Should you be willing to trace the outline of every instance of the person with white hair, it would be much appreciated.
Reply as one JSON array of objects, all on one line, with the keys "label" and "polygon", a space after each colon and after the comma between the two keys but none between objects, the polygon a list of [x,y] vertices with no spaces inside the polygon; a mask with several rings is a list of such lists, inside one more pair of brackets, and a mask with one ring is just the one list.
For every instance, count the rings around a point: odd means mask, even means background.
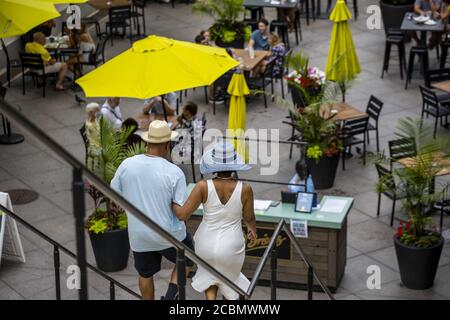
[{"label": "person with white hair", "polygon": [[86,105],[87,118],[85,123],[86,135],[88,142],[88,156],[99,156],[101,147],[100,140],[100,120],[102,115],[99,104],[93,102]]},{"label": "person with white hair", "polygon": [[[236,180],[234,173],[238,171],[245,171],[251,169],[250,165],[245,164],[229,142],[220,142],[204,154],[200,163],[200,170],[203,175],[214,173],[215,178],[201,181],[196,185],[183,206],[174,202],[172,208],[179,219],[187,220],[199,206],[203,203],[203,219],[194,236],[195,251],[199,256],[245,291],[248,289],[250,282],[241,272],[245,257],[245,242],[242,227],[242,217],[248,229],[247,239],[256,239],[256,221],[254,212],[253,193],[252,188],[247,184]],[[216,300],[218,289],[227,300],[235,300],[239,297],[237,293],[202,267],[198,265],[198,269],[192,280],[192,287],[199,292],[204,292],[207,300]]]}]

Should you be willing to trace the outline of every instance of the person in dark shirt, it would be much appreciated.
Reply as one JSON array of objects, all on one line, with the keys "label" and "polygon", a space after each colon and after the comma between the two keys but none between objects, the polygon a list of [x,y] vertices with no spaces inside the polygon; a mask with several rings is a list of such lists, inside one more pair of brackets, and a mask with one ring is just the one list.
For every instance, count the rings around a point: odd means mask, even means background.
[{"label": "person in dark shirt", "polygon": [[127,130],[125,129],[133,128],[132,131],[128,137],[125,146],[126,147],[130,146],[137,143],[143,142],[143,141],[140,135],[136,134],[136,132],[138,129],[138,124],[136,120],[132,118],[127,118],[122,124],[122,129]]},{"label": "person in dark shirt", "polygon": [[189,101],[184,105],[182,113],[177,119],[177,123],[175,128],[178,129],[178,128],[183,129],[193,130],[193,122],[196,118],[197,113],[198,111],[198,107],[196,103]]}]

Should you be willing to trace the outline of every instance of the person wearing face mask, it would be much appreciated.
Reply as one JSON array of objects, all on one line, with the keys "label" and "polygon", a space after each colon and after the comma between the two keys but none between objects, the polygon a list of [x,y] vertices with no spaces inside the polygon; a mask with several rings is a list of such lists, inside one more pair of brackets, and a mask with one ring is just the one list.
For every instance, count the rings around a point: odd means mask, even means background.
[{"label": "person wearing face mask", "polygon": [[111,97],[113,98],[108,98],[103,105],[101,109],[101,111],[105,120],[109,121],[110,125],[114,128],[118,130],[121,128],[122,124],[122,116],[120,110],[119,103],[120,105],[120,98],[116,97]]},{"label": "person wearing face mask", "polygon": [[100,120],[102,117],[102,112],[100,111],[100,107],[98,103],[90,103],[86,105],[87,118],[85,124],[87,140],[88,140],[88,156],[95,157],[99,155],[101,150],[100,137]]}]

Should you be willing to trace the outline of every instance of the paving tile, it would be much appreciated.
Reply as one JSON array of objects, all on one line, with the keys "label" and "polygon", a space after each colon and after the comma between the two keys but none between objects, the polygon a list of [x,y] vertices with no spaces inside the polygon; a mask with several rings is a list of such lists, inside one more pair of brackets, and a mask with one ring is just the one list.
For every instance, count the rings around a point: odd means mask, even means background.
[{"label": "paving tile", "polygon": [[396,272],[365,255],[361,255],[350,259],[347,262],[344,275],[340,287],[345,289],[354,294],[359,291],[367,289],[367,279],[371,275],[367,273],[367,268],[372,265],[379,265],[381,272],[381,284],[387,283],[399,278],[399,274]]},{"label": "paving tile", "polygon": [[363,222],[356,225],[349,225],[348,234],[348,244],[354,248],[360,251],[365,253],[390,246],[392,245],[392,239],[394,232],[390,227],[376,220],[370,220]]},{"label": "paving tile", "polygon": [[441,300],[446,299],[446,297],[437,293],[433,289],[421,290],[417,290],[409,289],[403,286],[400,281],[393,281],[386,284],[382,284],[380,289],[365,290],[357,293],[357,296],[362,298],[366,300]]},{"label": "paving tile", "polygon": [[[381,262],[382,263],[397,271],[399,271],[398,263],[396,255],[394,246],[382,249],[366,254],[370,257]],[[441,255],[441,260],[440,258],[439,266],[442,266],[450,264],[450,257],[446,255]]]}]

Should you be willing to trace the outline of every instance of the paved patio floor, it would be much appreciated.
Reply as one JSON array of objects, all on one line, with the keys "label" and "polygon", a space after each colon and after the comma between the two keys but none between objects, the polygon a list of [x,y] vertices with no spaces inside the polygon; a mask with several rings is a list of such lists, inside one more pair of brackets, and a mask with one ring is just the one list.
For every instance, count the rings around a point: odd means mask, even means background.
[{"label": "paved patio floor", "polygon": [[[339,299],[450,299],[450,244],[445,244],[436,278],[434,287],[428,290],[416,291],[404,288],[401,284],[392,239],[395,227],[389,227],[390,201],[383,198],[380,217],[376,217],[376,201],[375,184],[377,177],[373,164],[364,166],[357,157],[347,161],[347,170],[343,172],[339,167],[333,191],[356,198],[348,219],[348,258],[344,277],[335,297]],[[15,206],[15,212],[39,229],[70,249],[75,251],[74,222],[71,210],[71,170],[64,162],[29,134],[23,132],[26,139],[22,144],[11,146],[0,145],[0,190],[20,188],[33,189],[39,193],[39,199],[27,205]],[[384,78],[380,78],[384,46],[384,30],[367,30],[366,23],[368,5],[379,3],[374,0],[360,1],[360,15],[358,21],[351,21],[351,28],[363,71],[348,90],[347,101],[352,105],[364,111],[371,93],[385,102],[380,121],[381,148],[387,148],[387,141],[392,138],[397,121],[408,116],[415,117],[420,116],[421,100],[418,87],[421,80],[415,78],[406,92],[396,62],[392,60],[390,71]],[[21,92],[21,80],[16,79],[7,94],[7,100],[18,106],[24,114],[80,160],[84,162],[84,145],[78,131],[85,119],[84,109],[75,102],[73,91],[59,92],[49,89],[45,100],[41,95],[41,91],[28,84],[28,92],[24,97]],[[3,261],[0,270],[0,299],[54,299],[53,247],[19,225],[27,260],[25,264]],[[206,29],[211,23],[210,19],[192,14],[190,5],[179,4],[175,10],[166,5],[151,4],[147,8],[147,34],[156,34],[191,41],[201,29]],[[308,26],[302,21],[303,39],[295,51],[302,51],[310,56],[310,65],[324,69],[328,50],[332,24],[329,20],[317,20]],[[289,138],[290,129],[281,123],[287,114],[285,109],[270,102],[266,110],[260,97],[250,99],[247,108],[247,128],[266,129],[279,129],[281,138]],[[227,109],[218,104],[216,116],[212,116],[212,106],[204,103],[203,90],[189,90],[188,99],[200,104],[200,112],[206,112],[209,128],[226,129]],[[263,179],[287,182],[294,173],[294,165],[299,155],[298,150],[294,150],[294,159],[288,160],[288,147],[281,145],[279,173],[273,177]],[[107,299],[109,294],[109,284],[97,275],[89,272],[89,293],[91,299]],[[131,256],[128,268],[111,276],[138,292],[137,277]],[[368,265],[378,265],[381,269],[381,290],[369,290],[365,284],[368,276],[366,272]],[[272,185],[254,184],[255,196],[260,199],[280,199],[280,188]],[[166,263],[156,279],[157,297],[167,288],[171,265]],[[121,110],[125,117],[133,116],[143,104],[139,100],[123,99]],[[75,262],[62,253],[63,299],[75,299],[77,292],[64,289],[66,267]],[[129,40],[116,39],[113,47],[107,44],[107,57],[111,58],[129,47]],[[283,299],[306,299],[306,291],[279,289],[279,297]],[[270,290],[266,287],[258,287],[253,299],[270,299]],[[188,285],[188,300],[203,298]],[[91,263],[95,263],[90,245],[87,238],[88,257]],[[117,299],[126,299],[131,297],[118,289]],[[261,178],[256,168],[245,177]],[[450,217],[445,217],[444,224],[446,228],[450,227]],[[396,217],[402,217],[402,209],[398,204]],[[374,138],[368,149],[375,152]],[[323,299],[325,295],[317,293],[314,298]],[[88,201],[88,214],[93,205]],[[432,64],[437,64],[432,54]],[[449,131],[439,130],[449,136]],[[279,83],[275,88],[280,94]],[[291,35],[291,44],[295,41]]]}]

